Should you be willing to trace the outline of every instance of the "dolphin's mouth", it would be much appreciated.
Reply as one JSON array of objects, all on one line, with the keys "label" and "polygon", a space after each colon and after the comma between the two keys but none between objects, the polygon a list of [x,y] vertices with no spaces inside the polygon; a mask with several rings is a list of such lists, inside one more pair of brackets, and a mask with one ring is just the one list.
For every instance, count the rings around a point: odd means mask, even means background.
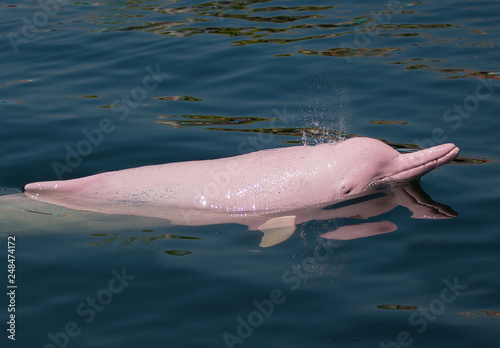
[{"label": "dolphin's mouth", "polygon": [[403,154],[398,157],[396,161],[394,171],[391,173],[373,180],[369,186],[377,185],[381,183],[396,182],[401,182],[416,179],[433,170],[451,161],[457,157],[460,149],[453,144],[444,144],[438,146],[406,154]]}]

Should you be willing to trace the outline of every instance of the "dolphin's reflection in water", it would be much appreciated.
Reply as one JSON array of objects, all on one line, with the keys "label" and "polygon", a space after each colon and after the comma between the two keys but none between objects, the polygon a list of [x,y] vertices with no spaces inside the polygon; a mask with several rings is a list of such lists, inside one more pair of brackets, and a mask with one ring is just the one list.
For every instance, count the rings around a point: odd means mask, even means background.
[{"label": "dolphin's reflection in water", "polygon": [[[359,219],[366,219],[378,216],[390,211],[399,206],[407,207],[412,213],[411,217],[418,219],[447,219],[457,217],[457,213],[449,206],[436,202],[426,193],[423,190],[417,182],[411,182],[401,186],[385,188],[362,197],[327,207],[326,210],[333,209],[338,215],[338,217],[347,217]],[[397,227],[393,222],[387,221],[380,221],[378,222],[368,222],[352,225],[348,225],[340,227],[333,231],[323,233],[321,237],[332,239],[348,240],[366,237],[395,231]]]},{"label": "dolphin's reflection in water", "polygon": [[[395,231],[397,227],[392,221],[362,222],[386,213],[400,206],[405,207],[411,211],[411,218],[420,219],[447,219],[457,217],[457,213],[449,206],[434,201],[420,186],[415,180],[407,183],[364,192],[356,197],[324,206],[284,213],[268,220],[257,228],[264,233],[260,247],[268,247],[282,242],[290,237],[295,230],[297,225],[311,221],[322,221],[346,218],[360,220],[359,223],[341,226],[333,230],[320,232],[320,237],[328,239],[349,240],[367,237]],[[293,221],[292,226],[288,225]],[[251,228],[252,224],[247,224]]]},{"label": "dolphin's reflection in water", "polygon": [[91,232],[112,231],[137,228],[141,229],[168,225],[168,221],[173,225],[196,226],[223,224],[238,224],[245,225],[251,230],[258,230],[264,233],[260,246],[269,247],[284,242],[295,232],[297,226],[312,221],[323,221],[347,218],[344,222],[352,222],[352,219],[360,220],[359,223],[341,226],[333,230],[319,231],[320,236],[327,239],[349,240],[367,237],[395,231],[398,227],[390,221],[365,222],[361,220],[375,218],[400,206],[408,208],[412,213],[411,217],[419,219],[446,219],[456,217],[457,213],[448,206],[434,201],[420,186],[415,180],[407,183],[366,191],[349,199],[308,208],[267,214],[250,212],[242,214],[224,213],[208,210],[166,209],[160,205],[155,205],[125,202],[114,204],[106,209],[101,207],[97,210],[90,205],[75,210],[30,199],[21,194],[4,196],[0,197],[0,214],[5,232],[20,232],[24,230],[39,231],[67,231],[82,229]]}]

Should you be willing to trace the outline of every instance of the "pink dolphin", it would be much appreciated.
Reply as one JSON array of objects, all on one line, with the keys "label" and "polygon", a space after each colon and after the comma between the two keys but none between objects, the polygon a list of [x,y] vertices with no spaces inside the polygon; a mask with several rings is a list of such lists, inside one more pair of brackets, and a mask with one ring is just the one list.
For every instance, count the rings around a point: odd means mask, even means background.
[{"label": "pink dolphin", "polygon": [[126,214],[140,206],[145,206],[152,211],[164,211],[170,209],[208,212],[218,214],[244,215],[249,214],[271,214],[311,207],[317,207],[360,194],[369,189],[385,183],[400,182],[416,178],[458,157],[459,150],[454,144],[445,144],[419,151],[401,154],[388,145],[378,140],[358,137],[337,144],[327,143],[314,146],[298,146],[260,151],[228,158],[154,165],[103,173],[78,179],[31,183],[25,186],[25,194],[30,198],[70,208],[115,214]]},{"label": "pink dolphin", "polygon": [[92,205],[75,210],[28,198],[23,194],[0,195],[0,217],[3,233],[16,233],[28,231],[47,232],[78,230],[107,233],[117,230],[138,230],[170,226],[166,220],[175,225],[195,226],[221,224],[244,224],[251,230],[260,230],[263,234],[260,247],[270,247],[286,240],[296,231],[296,226],[313,221],[338,220],[337,227],[329,232],[326,224],[316,229],[323,238],[347,240],[362,238],[395,231],[398,227],[390,221],[371,222],[366,220],[384,214],[400,206],[405,207],[412,213],[411,217],[418,219],[449,219],[458,215],[448,206],[433,201],[415,181],[374,189],[369,189],[360,194],[329,204],[290,211],[265,214],[258,213],[234,214],[214,212],[209,209],[165,209],[161,206],[126,202],[114,202],[106,208],[100,207],[98,214]]}]

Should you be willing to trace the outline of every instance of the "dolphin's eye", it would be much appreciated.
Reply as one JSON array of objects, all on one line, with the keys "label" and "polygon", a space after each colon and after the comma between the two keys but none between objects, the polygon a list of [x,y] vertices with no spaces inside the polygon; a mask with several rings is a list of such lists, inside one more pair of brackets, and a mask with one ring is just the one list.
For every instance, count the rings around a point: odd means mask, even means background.
[{"label": "dolphin's eye", "polygon": [[343,194],[346,195],[350,194],[352,190],[352,187],[350,187],[342,186],[341,191],[342,189]]}]

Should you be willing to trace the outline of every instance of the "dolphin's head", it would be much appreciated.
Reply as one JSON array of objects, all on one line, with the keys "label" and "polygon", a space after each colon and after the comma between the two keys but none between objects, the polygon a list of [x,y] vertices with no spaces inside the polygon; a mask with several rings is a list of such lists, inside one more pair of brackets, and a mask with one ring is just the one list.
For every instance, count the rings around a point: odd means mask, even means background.
[{"label": "dolphin's head", "polygon": [[455,159],[459,153],[459,148],[452,144],[445,144],[418,151],[402,154],[395,150],[390,146],[378,140],[370,138],[356,137],[340,143],[333,148],[336,154],[334,164],[340,173],[337,190],[342,198],[363,192],[370,188],[376,187],[380,185],[407,181],[419,178],[430,171]]}]

